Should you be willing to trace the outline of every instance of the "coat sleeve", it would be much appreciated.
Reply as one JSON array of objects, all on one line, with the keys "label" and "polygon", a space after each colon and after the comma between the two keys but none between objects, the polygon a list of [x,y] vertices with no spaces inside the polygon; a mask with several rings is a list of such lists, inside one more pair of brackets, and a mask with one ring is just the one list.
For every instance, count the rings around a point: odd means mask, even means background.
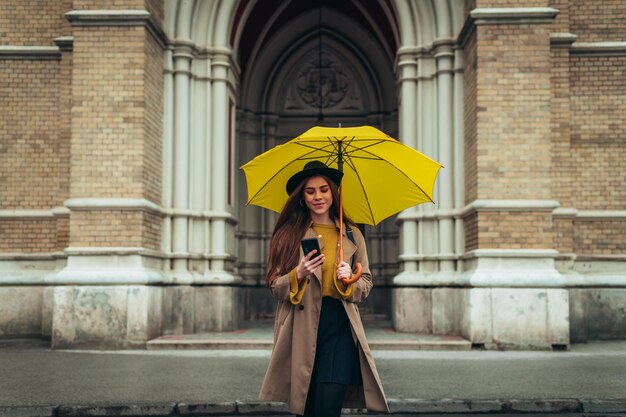
[{"label": "coat sleeve", "polygon": [[362,277],[352,285],[353,289],[352,294],[346,298],[346,301],[356,303],[364,301],[368,296],[373,286],[372,278],[368,260],[367,251],[364,238],[359,229],[355,227],[353,230],[353,234],[355,238],[355,243],[357,247],[356,251],[353,256],[355,263],[361,263],[362,267]]},{"label": "coat sleeve", "polygon": [[271,294],[276,299],[280,301],[289,301],[293,304],[299,304],[301,301],[304,293],[306,289],[308,280],[304,279],[298,282],[296,276],[295,268],[287,274],[276,277],[270,287]]}]

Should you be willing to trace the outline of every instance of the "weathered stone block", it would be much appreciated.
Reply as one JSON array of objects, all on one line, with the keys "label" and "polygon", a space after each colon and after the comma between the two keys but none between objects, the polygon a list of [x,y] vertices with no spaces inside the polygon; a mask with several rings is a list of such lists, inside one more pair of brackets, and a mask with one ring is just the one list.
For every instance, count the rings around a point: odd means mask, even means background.
[{"label": "weathered stone block", "polygon": [[95,348],[116,347],[144,347],[146,341],[160,334],[160,306],[161,288],[149,286],[129,286],[60,286],[54,288],[54,311],[52,335],[52,347],[60,348],[91,347]]},{"label": "weathered stone block", "polygon": [[42,333],[42,319],[43,287],[37,286],[0,286],[0,323],[0,337],[40,337]]},{"label": "weathered stone block", "polygon": [[190,334],[194,332],[194,288],[190,286],[168,286],[163,289],[163,313],[162,317],[163,323],[163,334],[167,335]]},{"label": "weathered stone block", "polygon": [[196,333],[215,331],[230,331],[238,328],[239,320],[239,287],[230,286],[206,285],[208,286],[195,287],[194,306],[194,327]]},{"label": "weathered stone block", "polygon": [[401,332],[432,333],[432,290],[421,288],[403,288],[401,287],[392,289],[392,305],[393,311],[392,315],[394,330]]}]

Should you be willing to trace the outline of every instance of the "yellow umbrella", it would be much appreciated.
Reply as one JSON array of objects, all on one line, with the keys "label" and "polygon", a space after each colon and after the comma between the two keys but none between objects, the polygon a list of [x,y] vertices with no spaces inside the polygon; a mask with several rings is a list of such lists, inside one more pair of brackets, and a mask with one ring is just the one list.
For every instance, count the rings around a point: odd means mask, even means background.
[{"label": "yellow umbrella", "polygon": [[[412,148],[401,143],[376,128],[369,126],[339,128],[313,127],[294,139],[273,148],[256,157],[241,167],[245,173],[248,190],[248,203],[280,212],[288,198],[285,187],[289,177],[302,170],[307,161],[318,160],[345,173],[341,182],[341,201],[348,216],[357,223],[376,225],[386,218],[407,208],[426,202],[433,202],[432,194],[437,174],[442,165]],[[340,250],[340,260],[343,261],[343,250]]]}]

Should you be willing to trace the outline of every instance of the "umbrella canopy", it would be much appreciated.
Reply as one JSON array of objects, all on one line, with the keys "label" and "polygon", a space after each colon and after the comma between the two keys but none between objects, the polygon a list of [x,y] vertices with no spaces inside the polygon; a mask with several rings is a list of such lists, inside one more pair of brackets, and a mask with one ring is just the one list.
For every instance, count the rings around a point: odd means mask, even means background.
[{"label": "umbrella canopy", "polygon": [[285,185],[290,177],[301,170],[308,161],[317,160],[344,173],[341,185],[344,208],[348,216],[357,223],[376,225],[386,218],[407,208],[426,202],[433,202],[432,194],[437,174],[442,165],[371,126],[339,128],[314,127],[286,143],[275,147],[256,157],[242,167],[245,173],[248,190],[248,203],[280,212],[288,198]]}]

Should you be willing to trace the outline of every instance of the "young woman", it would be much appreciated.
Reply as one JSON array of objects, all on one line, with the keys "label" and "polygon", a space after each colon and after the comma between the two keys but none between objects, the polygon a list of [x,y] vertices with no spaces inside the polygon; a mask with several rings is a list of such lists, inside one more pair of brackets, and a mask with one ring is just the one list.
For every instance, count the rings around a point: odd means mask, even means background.
[{"label": "young woman", "polygon": [[[293,413],[310,417],[328,417],[339,416],[342,408],[366,408],[372,411],[388,411],[385,395],[365,335],[356,304],[367,297],[372,287],[372,282],[364,239],[358,228],[352,224],[354,243],[345,235],[339,236],[339,202],[338,187],[343,174],[317,161],[311,161],[288,181],[286,189],[289,198],[278,218],[271,240],[266,281],[273,296],[278,300],[274,334],[274,346],[260,396],[262,400],[287,402]],[[321,254],[311,252],[305,257],[300,243],[303,238],[318,238]],[[345,285],[342,280],[350,278],[352,261],[362,263],[362,277],[353,284]],[[343,240],[345,262],[338,263],[339,237]],[[344,215],[344,227],[351,221]]]}]

